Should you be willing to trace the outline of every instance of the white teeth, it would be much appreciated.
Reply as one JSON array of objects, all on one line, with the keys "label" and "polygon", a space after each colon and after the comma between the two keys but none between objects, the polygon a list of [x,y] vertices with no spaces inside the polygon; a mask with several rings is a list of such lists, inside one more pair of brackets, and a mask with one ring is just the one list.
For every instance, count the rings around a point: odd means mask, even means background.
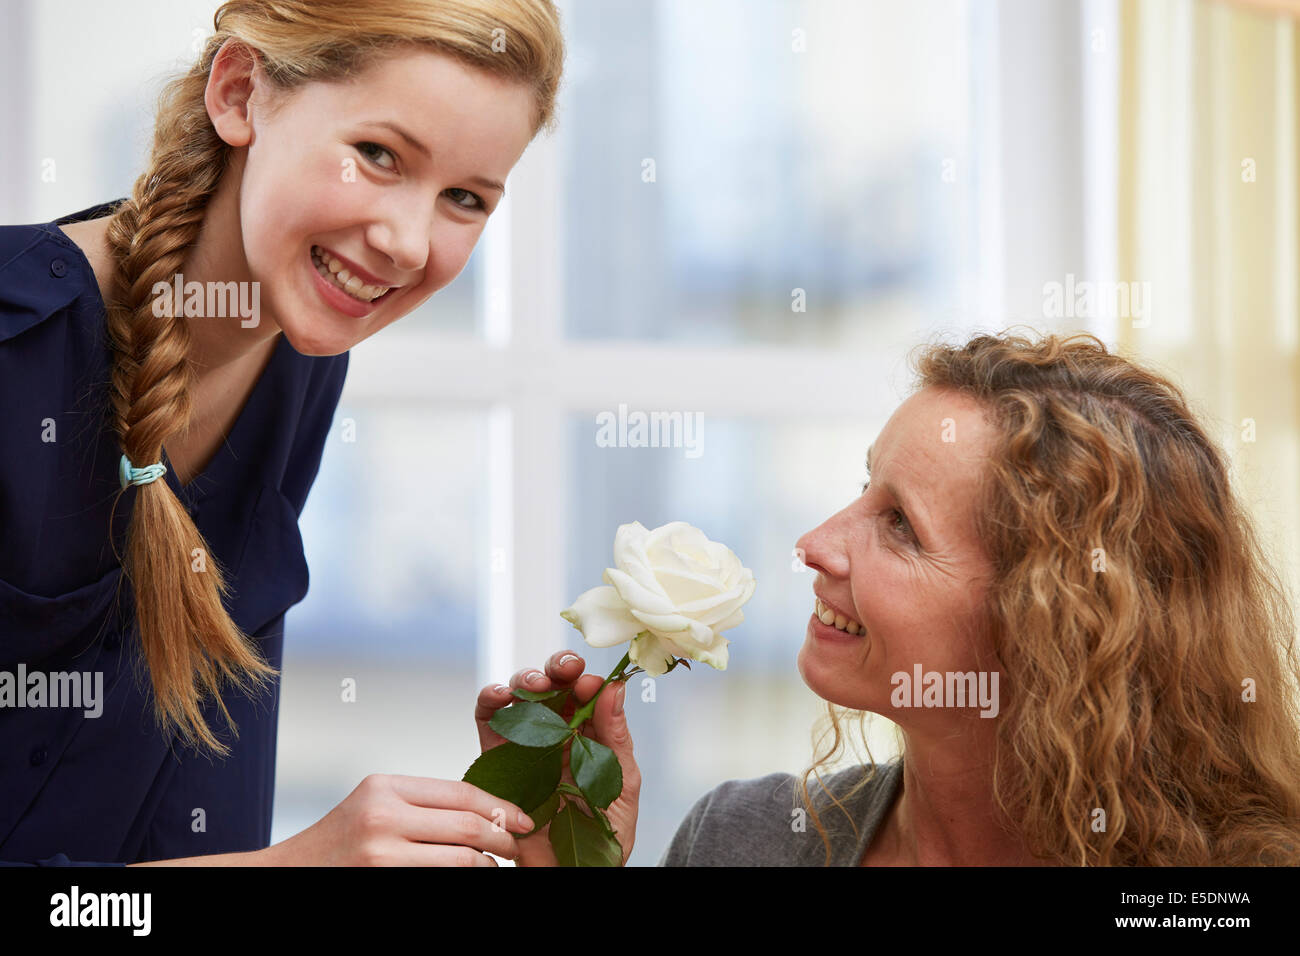
[{"label": "white teeth", "polygon": [[327,255],[318,247],[313,246],[311,252],[313,260],[318,272],[341,289],[359,300],[368,302],[389,291],[389,287],[375,286],[363,283],[359,278],[351,275],[337,258]]},{"label": "white teeth", "polygon": [[846,618],[842,615],[838,615],[823,604],[820,599],[816,599],[815,608],[816,615],[822,623],[854,635],[865,633],[865,629],[855,621]]}]

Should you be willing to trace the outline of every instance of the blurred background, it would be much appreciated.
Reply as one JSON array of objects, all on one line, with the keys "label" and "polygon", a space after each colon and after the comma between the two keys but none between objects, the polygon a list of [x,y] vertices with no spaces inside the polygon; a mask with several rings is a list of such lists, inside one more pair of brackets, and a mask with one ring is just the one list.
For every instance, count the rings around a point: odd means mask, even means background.
[{"label": "blurred background", "polygon": [[[530,145],[465,272],[419,310],[353,350],[348,381],[301,525],[313,586],[287,619],[273,840],[315,823],[372,771],[458,778],[479,751],[471,714],[477,689],[582,641],[558,613],[602,576],[618,524],[688,521],[734,549],[760,582],[723,674],[702,665],[658,681],[649,701],[634,682],[626,704],[645,783],[633,864],[654,865],[694,801],[723,780],[805,768],[822,705],[794,668],[814,597],[793,544],[860,492],[866,448],[911,387],[906,353],[919,343],[1021,324],[1045,331],[1088,331],[1178,380],[1231,456],[1237,480],[1293,590],[1300,544],[1297,137],[1300,79],[1294,4],[1190,0],[560,0],[569,53],[556,133]],[[210,30],[217,2],[6,0],[0,45],[0,222],[42,222],[127,194],[147,155],[156,94],[171,72],[189,65]],[[600,447],[595,416],[620,409],[698,415],[697,448]],[[1127,301],[1074,297],[1081,284],[1133,292]],[[892,756],[890,727],[875,720],[871,755]],[[616,649],[586,653],[590,670],[606,674],[620,656]],[[356,702],[341,701],[343,679],[356,680]]]}]

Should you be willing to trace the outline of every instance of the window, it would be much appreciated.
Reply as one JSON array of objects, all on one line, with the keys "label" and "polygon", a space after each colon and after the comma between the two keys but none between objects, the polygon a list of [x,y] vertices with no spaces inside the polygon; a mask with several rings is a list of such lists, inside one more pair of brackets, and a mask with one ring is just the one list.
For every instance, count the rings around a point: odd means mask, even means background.
[{"label": "window", "polygon": [[[654,864],[692,802],[724,779],[803,769],[811,754],[809,731],[821,707],[793,666],[811,606],[811,575],[793,562],[794,541],[858,493],[865,448],[907,392],[906,351],[938,333],[953,337],[1018,321],[1045,328],[1042,282],[1106,267],[1113,185],[1101,134],[1113,128],[1114,0],[1072,4],[794,0],[559,0],[570,53],[556,134],[529,146],[463,275],[392,329],[356,347],[318,480],[301,518],[312,591],[288,616],[273,840],[313,824],[373,771],[457,778],[478,753],[471,713],[477,689],[573,645],[603,674],[622,652],[588,650],[558,612],[601,577],[618,523],[688,520],[735,549],[759,580],[724,675],[702,666],[658,682],[652,704],[632,685],[627,708],[646,782],[633,864]],[[5,127],[18,132],[3,157],[0,198],[8,222],[44,220],[127,193],[144,160],[157,87],[165,72],[191,63],[216,2],[11,3],[1,65]],[[702,454],[689,458],[683,448],[600,448],[594,415],[620,407],[702,415]],[[149,63],[100,55],[117,41],[161,53]],[[80,98],[76,116],[106,119],[71,123],[60,105],[70,89]],[[38,183],[43,158],[57,159],[58,181]],[[355,702],[344,701],[345,679],[355,678]],[[70,15],[87,29],[66,32]]]}]

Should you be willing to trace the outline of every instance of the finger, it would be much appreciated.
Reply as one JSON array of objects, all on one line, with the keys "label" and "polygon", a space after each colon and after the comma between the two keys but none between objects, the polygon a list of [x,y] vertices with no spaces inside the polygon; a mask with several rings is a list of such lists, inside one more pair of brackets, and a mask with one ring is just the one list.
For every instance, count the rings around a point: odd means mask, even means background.
[{"label": "finger", "polygon": [[532,820],[516,805],[463,781],[453,781],[422,777],[391,775],[393,791],[409,804],[418,807],[438,809],[469,811],[489,822],[514,832],[523,833],[533,830]]},{"label": "finger", "polygon": [[613,750],[619,761],[623,771],[625,796],[634,797],[640,790],[640,773],[635,760],[633,743],[627,721],[625,706],[627,688],[624,682],[608,685],[596,703],[592,723],[596,740]]},{"label": "finger", "polygon": [[591,722],[597,740],[618,751],[622,749],[631,752],[632,741],[627,723],[625,707],[627,686],[625,682],[615,682],[606,687],[596,702]]},{"label": "finger", "polygon": [[462,846],[423,844],[408,844],[412,851],[410,862],[398,865],[450,867],[475,867],[498,866],[495,860],[486,854]]},{"label": "finger", "polygon": [[[603,685],[604,679],[595,674],[584,674],[574,685],[574,695],[580,703],[586,703]],[[602,699],[606,693],[613,691],[615,686],[612,682],[602,694]]]},{"label": "finger", "polygon": [[542,692],[551,689],[551,681],[547,676],[536,668],[531,667],[522,669],[514,674],[511,678],[509,684],[510,688],[521,688],[529,690]]},{"label": "finger", "polygon": [[480,692],[477,699],[474,713],[480,744],[481,751],[489,750],[505,742],[505,738],[492,729],[489,722],[496,712],[515,700],[508,686],[501,684],[486,686]]},{"label": "finger", "polygon": [[536,691],[542,691],[570,686],[582,675],[585,665],[584,659],[571,650],[566,649],[552,654],[545,664],[543,672],[533,667],[521,669],[511,678],[511,687],[520,687]]},{"label": "finger", "polygon": [[503,828],[506,821],[506,812],[498,808],[496,820],[489,820],[472,811],[450,810],[408,806],[398,819],[399,834],[411,842],[467,847],[480,852],[489,852],[508,859],[514,858],[519,853],[516,839]]},{"label": "finger", "polygon": [[583,658],[571,650],[565,649],[554,654],[549,658],[545,666],[545,672],[547,676],[555,686],[569,686],[582,675],[585,667],[585,662]]},{"label": "finger", "polygon": [[487,722],[498,710],[512,702],[514,698],[509,687],[503,684],[487,685],[481,689],[476,700],[475,717],[476,721]]}]

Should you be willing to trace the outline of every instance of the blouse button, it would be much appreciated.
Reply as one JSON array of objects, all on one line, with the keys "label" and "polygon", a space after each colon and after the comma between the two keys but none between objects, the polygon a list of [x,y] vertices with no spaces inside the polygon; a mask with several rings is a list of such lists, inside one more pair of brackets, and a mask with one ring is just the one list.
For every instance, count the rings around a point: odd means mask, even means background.
[{"label": "blouse button", "polygon": [[50,271],[53,276],[61,278],[66,274],[67,270],[66,263],[61,259],[55,258],[50,265]]},{"label": "blouse button", "polygon": [[32,751],[29,758],[30,762],[33,767],[38,766],[45,762],[48,754],[47,748],[43,746],[39,746]]}]

